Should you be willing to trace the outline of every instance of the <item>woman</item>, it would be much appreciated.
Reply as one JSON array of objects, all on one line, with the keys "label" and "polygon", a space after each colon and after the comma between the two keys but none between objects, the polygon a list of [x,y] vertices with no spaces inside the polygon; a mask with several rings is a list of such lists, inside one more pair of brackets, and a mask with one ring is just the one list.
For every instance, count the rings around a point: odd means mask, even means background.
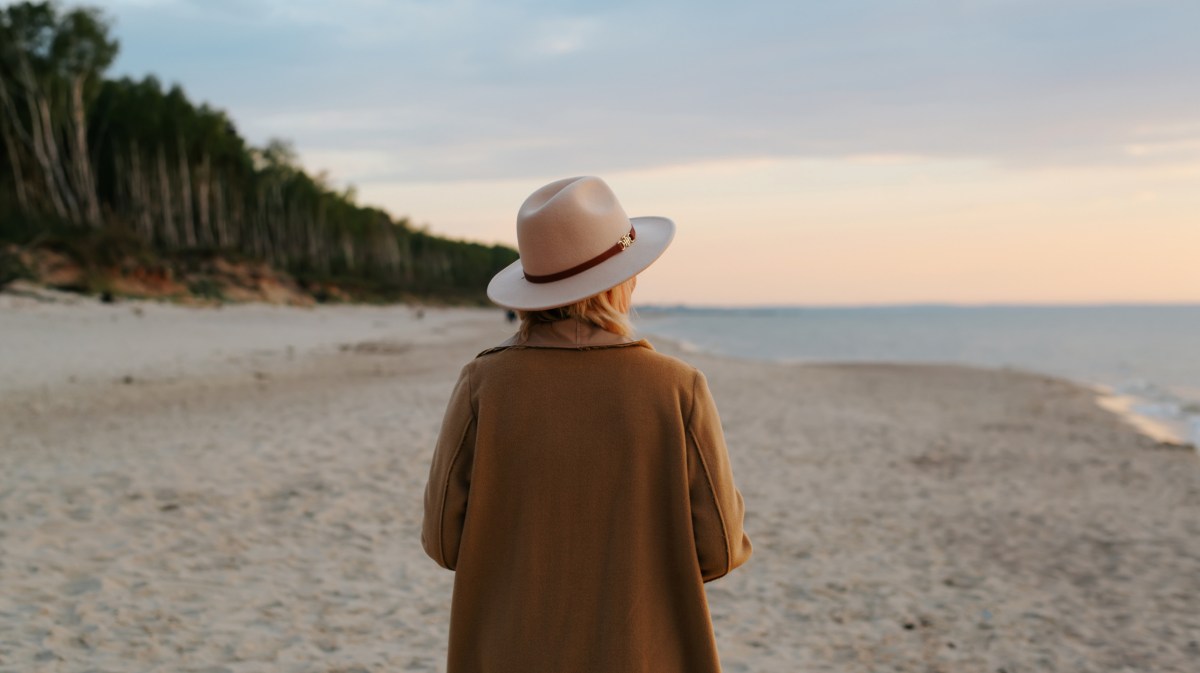
[{"label": "woman", "polygon": [[673,239],[674,223],[659,217],[628,218],[608,186],[596,177],[559,180],[536,191],[522,206],[516,222],[520,259],[494,277],[487,291],[494,303],[519,311],[521,330],[511,340],[484,352],[463,368],[443,421],[425,494],[423,548],[440,565],[456,572],[451,612],[447,673],[501,672],[540,673],[606,671],[703,673],[720,670],[703,584],[726,574],[749,558],[752,545],[742,529],[743,499],[734,484],[720,422],[703,374],[633,338],[628,313],[636,275],[657,259]]}]

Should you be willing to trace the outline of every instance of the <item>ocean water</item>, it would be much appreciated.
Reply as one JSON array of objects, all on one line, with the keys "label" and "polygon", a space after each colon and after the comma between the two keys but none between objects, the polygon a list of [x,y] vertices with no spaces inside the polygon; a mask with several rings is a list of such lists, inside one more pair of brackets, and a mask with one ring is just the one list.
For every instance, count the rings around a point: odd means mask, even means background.
[{"label": "ocean water", "polygon": [[712,353],[784,362],[872,361],[953,363],[1024,369],[1109,388],[1134,400],[1133,411],[1170,429],[1178,439],[1200,446],[1200,305],[1022,306],[986,306],[974,307],[923,305],[886,307],[709,309],[673,307],[637,307],[638,330],[679,340],[691,348]]}]

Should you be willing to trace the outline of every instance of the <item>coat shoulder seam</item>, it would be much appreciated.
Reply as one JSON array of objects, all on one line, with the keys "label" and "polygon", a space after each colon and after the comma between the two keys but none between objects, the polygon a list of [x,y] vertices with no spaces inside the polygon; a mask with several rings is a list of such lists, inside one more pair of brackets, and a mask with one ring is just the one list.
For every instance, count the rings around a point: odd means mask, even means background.
[{"label": "coat shoulder seam", "polygon": [[696,448],[710,493],[721,525],[721,534],[726,558],[725,569],[719,574],[708,580],[720,578],[729,572],[731,563],[731,553],[725,516],[718,500],[712,483],[710,471],[695,433],[689,427],[689,433]]},{"label": "coat shoulder seam", "polygon": [[[450,480],[461,453],[465,438],[475,420],[475,412],[472,400],[473,394],[469,366],[464,368],[467,374],[468,394],[468,401],[471,406],[471,416],[466,423],[456,444],[456,448],[449,465],[443,482],[441,500],[439,507],[438,538],[438,550],[443,562],[447,560],[444,547],[445,533],[445,505],[448,494]],[[455,569],[447,564],[450,569]]]},{"label": "coat shoulder seam", "polygon": [[644,338],[634,341],[610,344],[584,345],[535,345],[517,344],[496,346],[485,350],[475,355],[476,359],[504,351],[535,350],[580,351],[590,351],[631,347],[645,347],[654,350]]},{"label": "coat shoulder seam", "polygon": [[692,409],[688,416],[687,431],[696,447],[697,452],[709,491],[721,525],[721,535],[726,558],[725,569],[719,574],[705,581],[719,578],[727,574],[731,570],[732,560],[732,555],[725,516],[716,494],[715,488],[712,482],[711,474],[699,440],[692,426],[692,421],[696,404],[695,394],[696,386],[700,379],[701,373],[696,369],[696,376],[693,382]]},{"label": "coat shoulder seam", "polygon": [[696,392],[702,373],[697,369],[693,368],[693,375],[692,388],[689,401],[690,403],[687,417],[686,426],[690,432],[696,404]]}]

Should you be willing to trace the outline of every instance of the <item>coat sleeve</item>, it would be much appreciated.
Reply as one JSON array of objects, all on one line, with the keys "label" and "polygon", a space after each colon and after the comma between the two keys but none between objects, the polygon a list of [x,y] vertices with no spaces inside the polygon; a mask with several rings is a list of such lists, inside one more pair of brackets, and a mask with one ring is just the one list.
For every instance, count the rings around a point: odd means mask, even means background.
[{"label": "coat sleeve", "polygon": [[707,582],[723,576],[742,564],[751,556],[751,542],[743,530],[744,504],[742,496],[734,484],[731,466],[717,409],[703,374],[697,371],[693,387],[693,404],[687,427],[689,489],[695,545],[703,581]]},{"label": "coat sleeve", "polygon": [[421,538],[424,551],[442,567],[452,570],[456,567],[467,506],[474,455],[476,429],[469,366],[464,367],[452,393],[435,447],[424,497],[424,514]]}]

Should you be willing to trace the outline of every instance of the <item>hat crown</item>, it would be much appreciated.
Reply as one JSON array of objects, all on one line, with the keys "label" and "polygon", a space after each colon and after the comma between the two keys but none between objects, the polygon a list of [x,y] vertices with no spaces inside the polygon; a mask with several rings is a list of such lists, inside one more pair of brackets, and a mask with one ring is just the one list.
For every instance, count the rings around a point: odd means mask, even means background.
[{"label": "hat crown", "polygon": [[541,188],[528,197],[520,208],[517,219],[517,238],[522,267],[530,274],[543,275],[553,274],[586,262],[609,249],[630,231],[631,221],[608,185],[598,177],[584,176],[556,181]]}]

